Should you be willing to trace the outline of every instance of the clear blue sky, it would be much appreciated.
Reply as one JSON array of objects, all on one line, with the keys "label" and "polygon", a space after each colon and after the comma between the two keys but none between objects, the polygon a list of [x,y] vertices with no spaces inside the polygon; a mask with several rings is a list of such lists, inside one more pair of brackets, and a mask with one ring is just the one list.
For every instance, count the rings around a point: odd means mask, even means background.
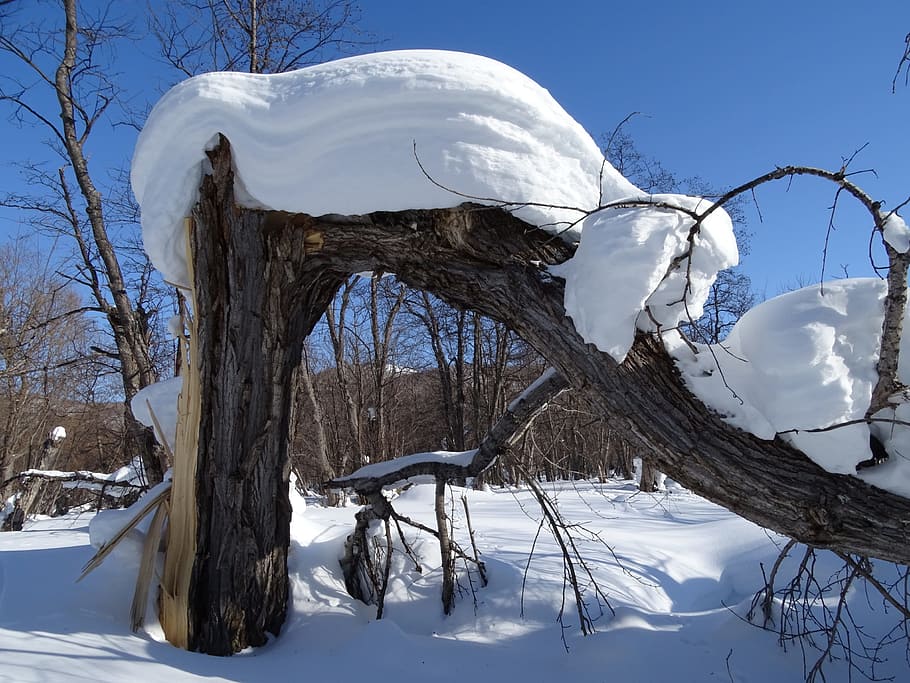
[{"label": "clear blue sky", "polygon": [[[700,175],[717,187],[736,185],[780,165],[801,164],[838,168],[843,158],[869,143],[852,168],[874,168],[878,174],[856,178],[875,197],[893,206],[910,196],[910,86],[891,94],[891,82],[910,24],[910,3],[906,0],[851,2],[846,0],[745,3],[730,1],[623,3],[589,0],[538,3],[508,0],[438,2],[431,0],[362,0],[362,25],[383,40],[381,49],[444,48],[480,53],[513,65],[539,82],[598,139],[634,110],[642,113],[628,127],[641,149],[681,176]],[[751,211],[752,250],[745,266],[760,294],[773,295],[796,282],[817,280],[833,190],[816,181],[800,180],[787,193],[785,184],[758,192],[764,223]],[[828,272],[836,277],[844,264],[851,275],[869,274],[867,251],[869,221],[860,212],[844,211],[833,239]],[[138,96],[150,99],[163,79],[151,60],[128,54],[119,63]],[[37,157],[33,140],[3,119],[0,123],[4,144],[3,161]],[[97,165],[125,162],[131,152],[131,133],[96,141],[93,158]],[[0,184],[8,189],[18,182],[5,164],[0,170]],[[15,230],[17,218],[0,213],[0,229]]]},{"label": "clear blue sky", "polygon": [[[542,2],[462,0],[456,3],[381,0],[365,3],[364,23],[386,38],[386,48],[435,47],[478,52],[510,64],[537,80],[598,139],[634,110],[646,115],[632,120],[629,129],[641,149],[681,176],[700,175],[715,185],[736,185],[780,165],[799,164],[838,168],[843,158],[868,142],[852,168],[874,168],[879,175],[856,178],[876,197],[894,205],[910,196],[910,86],[891,94],[891,83],[910,25],[910,1],[898,0],[868,2],[799,0],[750,3],[712,0],[638,3],[585,0]],[[798,280],[817,280],[833,190],[814,180],[795,181],[788,194],[784,184],[757,193],[764,222],[751,212],[752,252],[744,263],[758,290],[772,296]],[[829,272],[838,276],[844,263],[851,275],[869,274],[867,218],[857,212],[844,212],[833,241]]]}]

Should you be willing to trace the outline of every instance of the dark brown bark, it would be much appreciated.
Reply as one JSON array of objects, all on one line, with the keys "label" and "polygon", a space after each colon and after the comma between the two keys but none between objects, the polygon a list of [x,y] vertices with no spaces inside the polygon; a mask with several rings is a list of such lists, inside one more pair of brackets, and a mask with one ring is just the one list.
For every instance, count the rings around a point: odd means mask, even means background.
[{"label": "dark brown bark", "polygon": [[235,210],[229,152],[226,143],[213,157],[216,175],[205,177],[194,218],[197,226],[192,235],[198,308],[199,366],[202,390],[197,477],[197,547],[190,588],[189,648],[221,656],[266,643],[268,633],[278,634],[285,618],[288,592],[287,558],[290,520],[288,442],[292,371],[300,360],[302,341],[323,312],[344,278],[322,271],[301,289],[301,278],[308,274],[301,233],[286,229],[275,215]]}]

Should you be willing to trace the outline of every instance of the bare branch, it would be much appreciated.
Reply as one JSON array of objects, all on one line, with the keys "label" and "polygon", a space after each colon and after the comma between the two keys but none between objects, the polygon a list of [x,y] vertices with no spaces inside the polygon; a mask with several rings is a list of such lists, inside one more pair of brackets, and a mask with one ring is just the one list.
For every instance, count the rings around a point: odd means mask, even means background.
[{"label": "bare branch", "polygon": [[910,81],[910,34],[909,32],[905,38],[905,43],[904,52],[900,59],[894,76],[892,82],[892,94],[896,93],[896,86],[902,70],[905,72],[904,79],[904,85],[906,86]]}]

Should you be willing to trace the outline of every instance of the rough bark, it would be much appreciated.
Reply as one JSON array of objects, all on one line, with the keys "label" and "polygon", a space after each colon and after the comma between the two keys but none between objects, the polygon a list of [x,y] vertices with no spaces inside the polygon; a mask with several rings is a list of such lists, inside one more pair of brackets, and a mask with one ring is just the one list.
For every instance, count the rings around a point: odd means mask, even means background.
[{"label": "rough bark", "polygon": [[291,375],[300,358],[302,341],[328,305],[344,278],[322,271],[301,290],[299,279],[307,274],[305,249],[295,230],[286,230],[276,215],[235,209],[229,148],[226,143],[213,155],[214,175],[204,178],[192,239],[194,257],[201,388],[201,415],[196,490],[198,523],[196,553],[190,586],[189,648],[221,656],[266,643],[268,633],[278,634],[285,618],[288,593],[287,557],[290,523],[288,441]]}]

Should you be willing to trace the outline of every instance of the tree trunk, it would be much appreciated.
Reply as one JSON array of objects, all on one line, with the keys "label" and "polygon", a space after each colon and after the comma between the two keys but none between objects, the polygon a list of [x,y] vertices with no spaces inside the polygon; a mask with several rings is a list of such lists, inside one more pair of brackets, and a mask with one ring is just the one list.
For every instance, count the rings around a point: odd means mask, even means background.
[{"label": "tree trunk", "polygon": [[317,479],[311,483],[317,485],[322,484],[337,475],[330,463],[328,442],[325,429],[325,419],[321,401],[317,398],[316,390],[311,377],[311,369],[307,352],[304,348],[302,362],[297,369],[301,383],[305,390],[310,408],[315,431],[316,451],[316,458],[315,469],[317,473]]},{"label": "tree trunk", "polygon": [[[57,498],[62,491],[62,487],[59,481],[47,480],[36,478],[26,484],[23,500],[19,503],[26,517],[32,517],[39,514],[48,515],[53,513]],[[44,471],[55,470],[60,450],[59,441],[50,436],[43,442],[39,459],[35,469]]]},{"label": "tree trunk", "polygon": [[444,614],[450,615],[454,607],[455,587],[455,560],[451,541],[449,520],[445,510],[447,482],[443,479],[437,479],[435,486],[434,506],[436,515],[438,536],[441,560],[441,568],[443,577],[442,584],[442,592],[441,596]]},{"label": "tree trunk", "polygon": [[238,211],[234,204],[229,148],[226,142],[212,156],[215,175],[204,178],[192,236],[198,309],[197,318],[201,388],[201,413],[196,489],[197,535],[189,598],[189,649],[224,656],[248,647],[263,645],[269,633],[278,634],[285,618],[288,595],[287,559],[290,521],[288,443],[291,375],[301,356],[301,344],[345,278],[324,276],[309,284],[302,299],[296,283],[306,270],[304,244],[264,212]]},{"label": "tree trunk", "polygon": [[647,457],[641,457],[641,470],[639,484],[639,489],[643,492],[653,493],[658,491],[658,479],[659,471],[655,468],[651,459]]},{"label": "tree trunk", "polygon": [[[125,398],[124,417],[127,437],[126,446],[129,457],[138,452],[142,460],[149,485],[154,485],[162,481],[165,469],[164,456],[154,437],[152,430],[139,423],[133,415],[129,402],[140,389],[157,381],[156,371],[151,356],[147,338],[143,332],[146,323],[132,302],[115,248],[108,235],[102,196],[93,182],[83,145],[91,124],[81,134],[77,127],[77,94],[72,93],[73,73],[82,67],[77,63],[79,32],[76,0],[64,0],[64,9],[66,18],[64,52],[55,74],[54,84],[61,122],[61,136],[81,194],[84,199],[95,249],[103,267],[99,267],[90,256],[78,227],[78,221],[74,221],[74,234],[82,252],[86,270],[91,274],[93,296],[104,313],[111,328],[116,346]],[[62,169],[60,177],[68,209],[73,210]],[[105,298],[99,283],[102,275],[114,304]]]}]

